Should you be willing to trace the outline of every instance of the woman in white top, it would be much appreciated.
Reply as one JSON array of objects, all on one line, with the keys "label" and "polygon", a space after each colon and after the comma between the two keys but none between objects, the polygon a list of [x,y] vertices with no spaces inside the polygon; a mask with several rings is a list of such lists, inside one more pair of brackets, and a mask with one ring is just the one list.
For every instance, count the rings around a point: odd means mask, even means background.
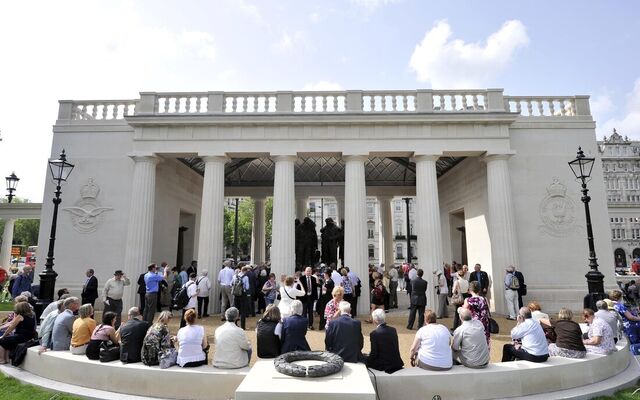
[{"label": "woman in white top", "polygon": [[189,309],[185,311],[184,319],[187,326],[180,328],[177,334],[177,340],[179,344],[177,363],[180,367],[195,367],[207,364],[207,354],[209,347],[205,333],[204,327],[199,325],[195,325],[197,315],[195,309]]},{"label": "woman in white top", "polygon": [[448,286],[447,281],[444,275],[443,271],[434,271],[435,276],[436,288],[436,292],[438,296],[438,306],[436,314],[438,319],[441,318],[447,318],[448,316],[447,304],[448,292]]},{"label": "woman in white top", "polygon": [[425,369],[438,371],[451,369],[452,365],[451,335],[448,329],[443,325],[436,323],[436,315],[432,310],[428,309],[424,313],[425,321],[425,326],[421,327],[417,332],[413,343],[411,347],[410,354],[411,365]]},{"label": "woman in white top", "polygon": [[[469,282],[467,278],[465,278],[465,266],[460,267],[459,265],[458,268],[459,268],[456,274],[456,279],[454,282],[452,289],[452,295],[462,294],[463,299],[465,299],[472,296],[469,292]],[[461,325],[461,321],[459,316],[457,312],[454,312],[454,320],[452,330],[454,330]],[[453,304],[456,308],[461,305]]]},{"label": "woman in white top", "polygon": [[291,303],[298,297],[305,296],[305,291],[300,289],[300,283],[291,276],[287,276],[284,281],[284,285],[280,287],[280,296],[281,298],[278,307],[280,309],[281,315],[283,319],[291,315]]}]

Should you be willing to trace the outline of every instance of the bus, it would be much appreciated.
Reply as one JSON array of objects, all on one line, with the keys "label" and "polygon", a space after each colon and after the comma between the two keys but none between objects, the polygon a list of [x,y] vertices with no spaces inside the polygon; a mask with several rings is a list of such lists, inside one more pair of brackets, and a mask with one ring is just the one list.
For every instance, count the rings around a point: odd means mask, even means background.
[{"label": "bus", "polygon": [[29,246],[25,254],[25,265],[31,266],[31,267],[35,268],[36,262],[36,254],[38,247],[39,246]]}]

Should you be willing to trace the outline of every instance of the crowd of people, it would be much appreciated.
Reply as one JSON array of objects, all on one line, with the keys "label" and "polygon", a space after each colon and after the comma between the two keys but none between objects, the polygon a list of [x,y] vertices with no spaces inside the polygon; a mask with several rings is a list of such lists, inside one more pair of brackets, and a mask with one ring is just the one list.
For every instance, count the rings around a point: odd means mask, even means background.
[{"label": "crowd of people", "polygon": [[[318,330],[325,330],[325,350],[339,355],[347,362],[362,362],[371,368],[391,373],[403,369],[397,330],[386,323],[386,312],[398,306],[397,291],[405,288],[411,302],[407,329],[413,329],[417,318],[417,331],[409,352],[410,365],[430,370],[446,370],[457,364],[472,368],[485,368],[490,362],[491,329],[488,297],[492,281],[477,263],[472,273],[465,265],[446,266],[427,281],[423,270],[411,265],[399,268],[371,267],[369,273],[370,319],[364,321],[375,325],[369,336],[371,352],[363,354],[364,340],[361,321],[354,317],[362,284],[360,278],[346,267],[336,270],[334,264],[315,269],[308,267],[291,276],[276,278],[267,265],[235,265],[229,260],[224,262],[217,278],[221,286],[222,324],[214,332],[215,347],[211,364],[218,368],[241,368],[250,364],[253,350],[246,333],[246,318],[262,314],[256,324],[257,354],[258,358],[272,358],[291,351],[312,349],[306,338],[307,331],[315,329],[315,315],[319,317]],[[10,354],[19,345],[37,337],[40,342],[39,351],[67,351],[93,360],[108,361],[118,359],[124,363],[142,362],[146,365],[193,367],[209,364],[209,344],[205,328],[197,320],[208,317],[208,296],[211,286],[206,270],[197,275],[197,264],[193,263],[188,270],[171,269],[164,263],[159,267],[151,263],[138,280],[141,306],[128,309],[126,322],[120,321],[124,288],[132,283],[120,269],[105,283],[101,297],[96,293],[97,281],[92,270],[87,270],[81,298],[70,296],[67,289],[58,290],[58,300],[50,304],[40,316],[40,330],[27,293],[16,296],[14,310],[0,325],[0,363],[7,363]],[[587,353],[607,354],[615,350],[615,343],[624,332],[634,344],[640,339],[640,318],[635,309],[626,305],[621,291],[611,291],[609,298],[596,303],[597,310],[583,309],[581,318],[589,327],[584,334],[569,309],[562,308],[554,320],[534,301],[513,311],[523,294],[524,277],[510,265],[506,270],[503,283],[506,296],[511,293],[508,318],[516,319],[516,325],[510,332],[512,343],[503,345],[502,362],[521,360],[544,362],[550,357],[584,358]],[[426,308],[426,290],[435,289],[441,305],[434,310]],[[447,302],[454,305],[454,322],[451,329],[437,322],[447,316]],[[169,325],[175,310],[180,310],[180,327],[175,335],[171,335]],[[98,324],[94,318],[94,303],[99,297],[105,306]],[[162,290],[169,290],[174,297],[168,306],[162,298]]]}]

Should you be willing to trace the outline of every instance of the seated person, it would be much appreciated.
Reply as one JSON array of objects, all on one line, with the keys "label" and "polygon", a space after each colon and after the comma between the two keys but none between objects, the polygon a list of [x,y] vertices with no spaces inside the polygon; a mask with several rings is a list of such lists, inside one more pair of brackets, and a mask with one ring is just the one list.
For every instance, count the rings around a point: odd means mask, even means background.
[{"label": "seated person", "polygon": [[619,324],[620,320],[617,313],[614,309],[614,302],[608,299],[601,300],[596,302],[596,306],[597,310],[594,315],[598,318],[605,320],[610,326],[612,330],[614,338],[614,342],[618,343],[617,342],[620,333],[619,330]]},{"label": "seated person", "polygon": [[365,360],[361,352],[364,342],[361,325],[360,321],[351,317],[351,304],[347,301],[341,301],[338,305],[340,313],[340,317],[333,319],[326,329],[325,343],[326,351],[334,353],[340,356],[346,362],[356,363]]},{"label": "seated person", "polygon": [[149,328],[143,341],[142,353],[141,356],[143,364],[150,366],[159,365],[160,360],[159,358],[161,353],[173,347],[172,338],[169,333],[168,322],[172,317],[171,312],[169,311],[162,311],[156,321],[156,323]]},{"label": "seated person", "polygon": [[534,362],[545,362],[548,358],[548,344],[543,330],[541,324],[532,319],[531,310],[527,307],[521,307],[517,319],[517,324],[511,331],[511,338],[515,341],[520,341],[513,344],[504,344],[503,349],[502,362],[513,361],[519,359]]},{"label": "seated person", "polygon": [[303,307],[301,300],[293,300],[289,307],[291,315],[282,321],[282,342],[281,353],[285,353],[293,351],[310,351],[310,348],[305,336],[307,332],[308,320],[306,317],[302,317]]},{"label": "seated person", "polygon": [[622,292],[618,290],[614,290],[610,292],[609,297],[614,303],[614,308],[621,318],[624,332],[628,337],[631,345],[632,344],[640,343],[640,316],[638,316],[625,305],[622,296]]},{"label": "seated person", "polygon": [[474,319],[470,310],[464,307],[458,307],[457,311],[462,322],[460,326],[454,331],[453,336],[452,347],[454,360],[457,364],[461,364],[470,368],[484,368],[488,365],[490,358],[489,348],[486,339],[484,325],[478,320]]},{"label": "seated person", "polygon": [[[40,316],[40,322],[42,323],[46,317],[49,313],[57,310],[57,301],[52,301],[42,312]],[[58,291],[58,300],[63,300],[69,297],[71,297],[68,291],[68,289],[64,288],[59,290]]]},{"label": "seated person", "polygon": [[88,303],[80,306],[78,313],[79,317],[73,322],[72,333],[70,348],[71,353],[75,355],[83,355],[86,353],[86,349],[91,339],[91,336],[96,326],[96,321],[91,317],[93,313],[93,307]]},{"label": "seated person", "polygon": [[95,360],[99,360],[101,346],[108,343],[117,344],[117,340],[115,326],[117,318],[116,313],[107,311],[103,313],[102,319],[102,323],[95,328],[91,336],[90,341],[86,349],[86,355],[88,359]]},{"label": "seated person", "polygon": [[120,344],[120,360],[124,363],[136,363],[141,361],[141,352],[143,341],[149,327],[148,323],[140,319],[140,310],[136,307],[131,307],[128,312],[128,319],[125,323],[121,325],[117,332],[117,339]]},{"label": "seated person", "polygon": [[[13,318],[17,315],[14,311],[10,311],[7,315],[0,323],[0,335],[2,335],[10,325],[13,320]],[[22,302],[28,302],[28,298],[24,295],[20,295],[16,297],[15,296],[14,301],[13,300],[14,305],[19,303]],[[1,285],[0,287],[0,293],[1,291]]]},{"label": "seated person", "polygon": [[583,318],[589,325],[588,338],[583,340],[587,353],[604,354],[609,354],[615,350],[615,344],[613,340],[613,334],[611,328],[605,320],[595,317],[595,314],[593,310],[587,308],[583,310]]},{"label": "seated person", "polygon": [[80,300],[76,297],[68,297],[63,304],[64,311],[57,315],[54,324],[52,331],[52,341],[51,350],[58,351],[69,350],[71,344],[71,340],[73,329],[73,323],[76,318],[74,313],[77,312],[80,306]]},{"label": "seated person", "polygon": [[177,364],[181,367],[196,367],[208,364],[208,351],[209,347],[206,336],[204,327],[200,325],[195,324],[197,316],[196,310],[191,308],[184,311],[184,319],[186,326],[180,328],[177,334],[178,349]]},{"label": "seated person", "polygon": [[57,315],[61,313],[64,309],[64,300],[58,300],[58,301],[51,303],[56,305],[56,309],[48,313],[47,317],[45,317],[41,324],[39,334],[40,341],[40,345],[39,352],[43,352],[52,347],[52,334],[53,328]]},{"label": "seated person", "polygon": [[0,338],[0,364],[5,364],[9,362],[10,352],[14,350],[19,344],[27,342],[35,337],[36,318],[30,306],[27,302],[20,302],[15,304],[14,309],[15,316],[10,324]]},{"label": "seated person", "polygon": [[582,332],[579,324],[573,321],[573,313],[568,309],[563,307],[559,311],[557,321],[551,321],[544,319],[539,320],[541,323],[552,324],[556,335],[556,342],[548,344],[548,350],[549,356],[558,356],[568,358],[584,358],[586,354],[586,350],[582,341]]},{"label": "seated person", "polygon": [[378,326],[369,334],[371,345],[371,352],[366,360],[366,367],[386,372],[390,374],[402,369],[404,364],[400,356],[398,335],[396,329],[387,325],[385,312],[381,309],[376,309],[371,313],[372,321]]},{"label": "seated person", "polygon": [[245,331],[236,325],[240,313],[236,307],[230,307],[225,312],[225,316],[226,322],[215,330],[215,351],[214,355],[213,366],[222,369],[232,369],[246,367],[249,363],[251,356],[251,344],[247,338]]},{"label": "seated person", "polygon": [[[452,367],[453,361],[451,347],[451,335],[448,328],[443,325],[437,323],[435,312],[429,309],[424,312],[425,325],[418,330],[410,350],[410,357],[412,366],[417,366],[424,369],[438,371],[448,370]],[[483,338],[486,344],[486,339],[484,336],[484,327],[483,329]]]},{"label": "seated person", "polygon": [[532,319],[539,322],[541,319],[550,320],[549,315],[541,311],[541,307],[539,303],[536,301],[531,301],[527,306],[530,310],[532,315]]},{"label": "seated person", "polygon": [[256,331],[257,341],[257,352],[259,358],[275,358],[281,354],[281,340],[280,335],[281,327],[280,323],[281,317],[279,308],[270,303],[266,308],[262,318],[257,323]]}]

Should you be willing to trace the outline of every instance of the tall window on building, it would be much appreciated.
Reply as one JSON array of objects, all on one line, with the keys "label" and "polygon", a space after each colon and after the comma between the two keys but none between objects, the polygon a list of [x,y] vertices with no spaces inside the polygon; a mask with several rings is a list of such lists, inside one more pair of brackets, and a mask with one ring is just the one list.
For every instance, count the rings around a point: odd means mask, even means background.
[{"label": "tall window on building", "polygon": [[396,221],[395,226],[395,234],[399,236],[402,236],[403,234],[403,225],[401,221]]},{"label": "tall window on building", "polygon": [[375,212],[375,206],[374,202],[367,201],[367,212],[368,216],[373,216]]},{"label": "tall window on building", "polygon": [[402,201],[398,201],[400,200],[394,202],[394,208],[396,212],[401,212],[403,210],[402,205]]},{"label": "tall window on building", "polygon": [[402,245],[401,244],[397,244],[396,247],[396,259],[402,259],[404,258]]},{"label": "tall window on building", "polygon": [[374,237],[374,229],[375,225],[373,221],[368,221],[367,224],[368,235],[368,239],[373,239]]},{"label": "tall window on building", "polygon": [[375,258],[375,252],[374,245],[370,244],[368,246],[368,256],[369,260],[371,260]]}]

